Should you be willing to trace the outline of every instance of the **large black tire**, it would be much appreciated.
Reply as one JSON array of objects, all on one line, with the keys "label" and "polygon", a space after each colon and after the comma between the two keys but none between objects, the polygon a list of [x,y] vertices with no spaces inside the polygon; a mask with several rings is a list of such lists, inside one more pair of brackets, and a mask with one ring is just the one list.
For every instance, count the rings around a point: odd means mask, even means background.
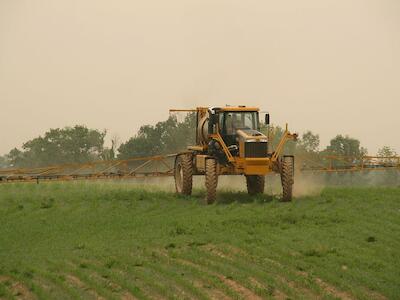
[{"label": "large black tire", "polygon": [[264,193],[265,183],[265,176],[255,175],[246,175],[246,178],[247,190],[250,195],[262,194]]},{"label": "large black tire", "polygon": [[211,204],[215,202],[216,196],[216,191],[218,183],[218,178],[217,161],[214,159],[210,158],[206,160],[205,181],[206,191],[206,204]]},{"label": "large black tire", "polygon": [[193,179],[193,156],[190,154],[181,154],[176,157],[175,164],[174,172],[176,192],[183,195],[191,195],[192,191]]},{"label": "large black tire", "polygon": [[294,158],[290,156],[286,156],[282,158],[281,163],[281,173],[282,191],[283,189],[282,197],[281,201],[286,202],[290,202],[292,199],[293,192],[294,176]]}]

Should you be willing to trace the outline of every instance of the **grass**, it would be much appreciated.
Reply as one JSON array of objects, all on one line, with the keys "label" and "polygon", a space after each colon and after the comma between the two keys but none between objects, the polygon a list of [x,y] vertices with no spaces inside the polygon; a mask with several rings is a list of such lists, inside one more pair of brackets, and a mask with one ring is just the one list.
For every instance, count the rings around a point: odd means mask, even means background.
[{"label": "grass", "polygon": [[400,299],[400,188],[326,188],[319,195],[298,198],[291,203],[280,203],[276,198],[266,195],[253,198],[244,193],[220,192],[218,204],[207,206],[201,205],[204,191],[197,189],[192,197],[179,197],[172,193],[125,184],[80,182],[73,183],[13,184],[0,185],[0,298],[57,299],[71,298],[142,299],[154,298],[237,299],[261,298],[272,299],[386,299]]}]

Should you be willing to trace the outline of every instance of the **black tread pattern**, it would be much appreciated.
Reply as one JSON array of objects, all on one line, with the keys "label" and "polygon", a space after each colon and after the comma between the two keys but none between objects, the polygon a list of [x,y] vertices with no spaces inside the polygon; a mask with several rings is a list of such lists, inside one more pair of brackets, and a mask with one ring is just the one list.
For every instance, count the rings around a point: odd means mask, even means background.
[{"label": "black tread pattern", "polygon": [[247,189],[248,193],[251,195],[261,194],[264,193],[265,185],[265,177],[260,175],[246,175],[246,179]]},{"label": "black tread pattern", "polygon": [[217,160],[213,159],[210,158],[206,160],[205,184],[206,188],[206,204],[211,204],[215,202],[216,196],[216,191],[218,183],[218,181]]},{"label": "black tread pattern", "polygon": [[[176,188],[177,192],[183,195],[191,195],[192,193],[193,179],[193,156],[190,154],[181,154],[176,158],[175,169],[175,180]],[[176,176],[180,176],[181,175],[176,173],[178,164],[182,169],[181,187],[181,191],[180,192],[177,186],[178,182]]]},{"label": "black tread pattern", "polygon": [[281,176],[282,188],[283,192],[281,201],[286,202],[290,202],[292,199],[293,190],[294,176],[294,162],[292,157],[283,157],[281,164]]}]

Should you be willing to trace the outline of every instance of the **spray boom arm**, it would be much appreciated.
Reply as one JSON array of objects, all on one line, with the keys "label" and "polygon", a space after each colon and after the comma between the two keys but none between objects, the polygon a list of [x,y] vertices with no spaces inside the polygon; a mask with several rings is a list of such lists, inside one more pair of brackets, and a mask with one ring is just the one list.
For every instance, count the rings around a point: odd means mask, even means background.
[{"label": "spray boom arm", "polygon": [[[288,125],[286,123],[286,127],[284,132],[275,151],[273,153],[271,157],[271,161],[273,162],[277,162],[279,157],[281,156],[285,145],[289,140],[293,140],[296,141],[299,134],[295,133],[290,133],[288,129]],[[234,162],[235,160],[234,158],[227,147],[223,139],[219,133],[218,130],[216,134],[212,134],[209,136],[219,142],[222,147],[225,154],[226,155],[229,162]]]},{"label": "spray boom arm", "polygon": [[296,141],[297,140],[298,134],[296,133],[293,134],[289,132],[287,123],[285,129],[285,130],[279,143],[271,158],[272,163],[273,162],[276,162],[281,155],[283,151],[284,145],[285,145],[287,141],[292,140]]}]

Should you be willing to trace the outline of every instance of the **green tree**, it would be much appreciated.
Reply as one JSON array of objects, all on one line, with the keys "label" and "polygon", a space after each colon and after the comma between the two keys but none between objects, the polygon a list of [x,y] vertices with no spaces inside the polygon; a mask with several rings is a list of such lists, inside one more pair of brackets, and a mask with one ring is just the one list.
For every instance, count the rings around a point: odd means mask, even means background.
[{"label": "green tree", "polygon": [[378,152],[377,156],[382,157],[393,157],[397,156],[397,154],[395,150],[389,146],[384,146],[378,150]]},{"label": "green tree", "polygon": [[295,154],[296,158],[295,161],[296,163],[296,167],[301,168],[312,168],[316,167],[321,164],[321,160],[319,148],[320,142],[319,135],[315,134],[310,131],[306,131],[298,140],[296,144]]},{"label": "green tree", "polygon": [[16,148],[15,148],[11,150],[7,156],[9,159],[9,165],[12,167],[23,167],[27,165],[25,160],[25,156],[23,152]]},{"label": "green tree", "polygon": [[104,139],[106,131],[101,132],[97,130],[89,129],[84,126],[77,126],[73,127],[66,127],[62,129],[51,129],[44,135],[24,143],[22,147],[22,151],[15,148],[8,155],[11,165],[17,167],[32,167],[45,166],[54,164],[73,163],[83,163],[98,160],[103,152]]},{"label": "green tree", "polygon": [[6,156],[0,156],[0,168],[7,168],[8,166],[8,160]]},{"label": "green tree", "polygon": [[384,146],[378,150],[378,152],[377,156],[380,157],[379,162],[383,164],[394,164],[398,163],[398,159],[393,157],[396,157],[397,155],[396,151],[392,148],[388,146]]},{"label": "green tree", "polygon": [[367,154],[367,149],[361,146],[359,140],[350,137],[348,136],[338,135],[330,141],[330,145],[326,147],[325,153],[327,154],[341,156],[345,156],[355,158],[360,158]]},{"label": "green tree", "polygon": [[[323,155],[321,162],[328,165],[328,164],[334,167],[345,167],[361,163],[361,158],[367,154],[367,149],[360,146],[360,141],[354,138],[348,136],[338,135],[330,141],[330,143],[322,153]],[[340,156],[340,159],[331,159],[323,156]]]},{"label": "green tree", "polygon": [[306,131],[308,132],[303,133],[297,144],[298,149],[308,153],[318,153],[319,149],[320,141],[319,135],[318,134],[314,134],[310,131]]},{"label": "green tree", "polygon": [[140,128],[138,133],[120,146],[118,149],[119,154],[117,158],[124,159],[141,156],[148,156],[166,154],[178,152],[184,150],[189,145],[193,144],[195,140],[196,117],[195,114],[188,114],[182,122],[178,122],[177,118],[174,116],[169,117],[166,121],[158,122],[155,126],[149,125],[145,125]]}]

